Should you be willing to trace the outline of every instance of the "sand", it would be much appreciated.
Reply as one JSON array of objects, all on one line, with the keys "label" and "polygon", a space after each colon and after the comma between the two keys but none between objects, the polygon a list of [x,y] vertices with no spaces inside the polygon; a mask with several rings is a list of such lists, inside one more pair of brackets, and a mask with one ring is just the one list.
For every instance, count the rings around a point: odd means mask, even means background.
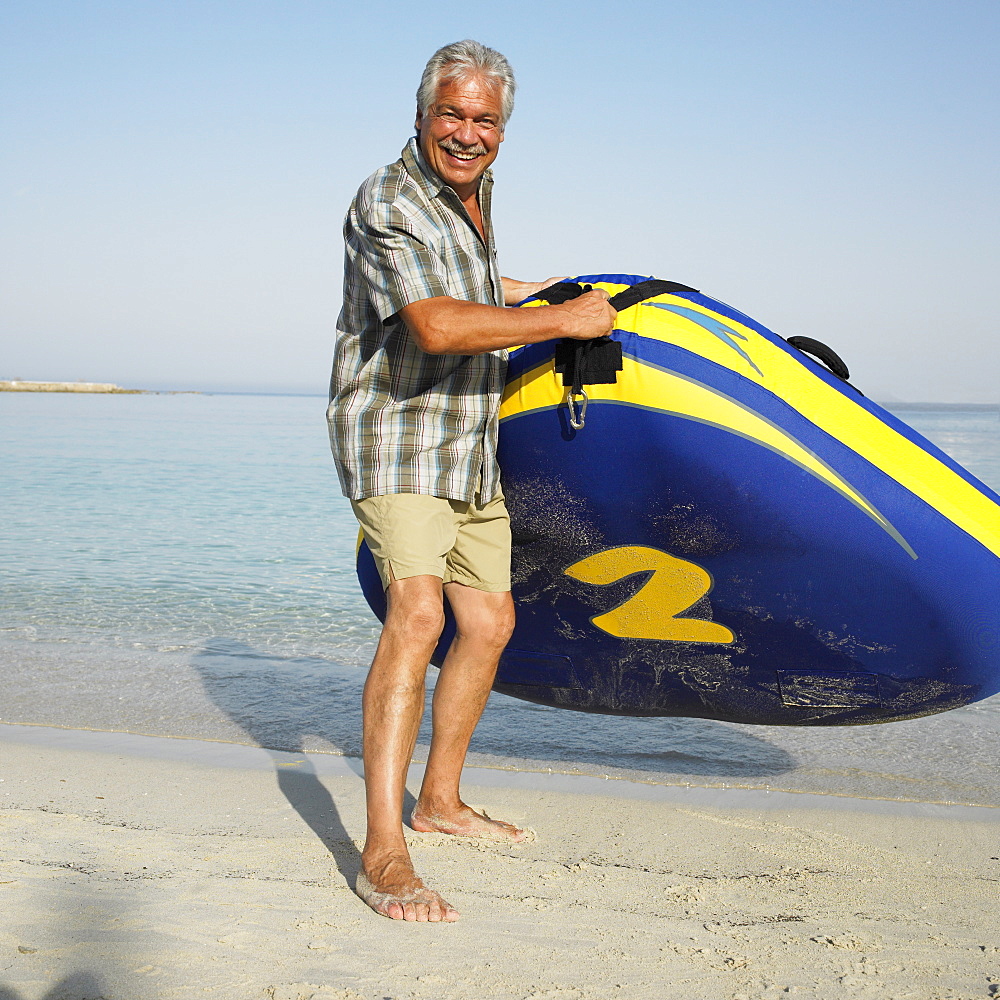
[{"label": "sand", "polygon": [[357,762],[333,755],[277,753],[213,742],[92,734],[24,726],[0,729],[0,1000],[252,1000],[401,1000],[407,998],[754,1000],[782,997],[969,1000],[999,995],[1000,810],[888,805],[863,800],[678,789],[473,769],[465,786],[466,800],[537,831],[536,841],[519,847],[487,846],[437,835],[409,836],[418,870],[463,913],[456,925],[396,924],[369,912],[351,891],[363,829],[363,786]]}]

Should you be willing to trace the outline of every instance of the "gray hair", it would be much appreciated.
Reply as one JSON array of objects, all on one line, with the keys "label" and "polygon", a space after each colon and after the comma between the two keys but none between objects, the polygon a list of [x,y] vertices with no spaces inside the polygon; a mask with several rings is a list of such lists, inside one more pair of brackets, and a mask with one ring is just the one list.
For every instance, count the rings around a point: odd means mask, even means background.
[{"label": "gray hair", "polygon": [[501,109],[502,125],[506,124],[512,114],[516,84],[511,66],[502,54],[470,38],[441,47],[429,60],[423,72],[417,92],[417,107],[422,114],[427,114],[436,99],[439,87],[444,81],[481,76],[497,83],[501,89]]}]

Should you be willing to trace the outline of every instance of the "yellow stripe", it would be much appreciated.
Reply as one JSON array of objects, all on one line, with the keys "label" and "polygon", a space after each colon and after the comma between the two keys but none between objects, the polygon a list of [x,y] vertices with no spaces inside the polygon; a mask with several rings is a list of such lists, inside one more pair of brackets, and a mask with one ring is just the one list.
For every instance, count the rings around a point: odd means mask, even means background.
[{"label": "yellow stripe", "polygon": [[[717,427],[756,442],[787,458],[843,495],[883,528],[915,559],[915,554],[898,532],[867,499],[795,438],[740,403],[700,383],[626,357],[621,378],[617,384],[587,386],[587,393],[591,400],[630,405],[673,414]],[[555,374],[552,358],[527,372],[508,385],[500,410],[501,421],[530,411],[557,407],[563,403],[566,391]],[[627,395],[622,390],[626,384],[628,388]]]},{"label": "yellow stripe", "polygon": [[693,321],[655,307],[640,305],[621,314],[629,323],[617,323],[620,329],[630,329],[642,336],[677,344],[720,364],[769,389],[813,423],[835,437],[996,554],[1000,556],[1000,506],[935,457],[821,379],[813,378],[798,360],[749,327],[674,296],[662,296],[654,301],[671,302],[710,316],[746,337],[740,344],[762,375],[717,337]]},{"label": "yellow stripe", "polygon": [[[835,388],[816,378],[796,358],[751,328],[679,296],[661,295],[620,313],[616,327],[651,339],[673,344],[731,370],[773,392],[818,427],[832,435],[1000,557],[1000,506],[945,464]],[[738,351],[693,320],[646,303],[651,302],[674,305],[708,316],[738,334]],[[612,294],[626,286],[601,283]]]}]

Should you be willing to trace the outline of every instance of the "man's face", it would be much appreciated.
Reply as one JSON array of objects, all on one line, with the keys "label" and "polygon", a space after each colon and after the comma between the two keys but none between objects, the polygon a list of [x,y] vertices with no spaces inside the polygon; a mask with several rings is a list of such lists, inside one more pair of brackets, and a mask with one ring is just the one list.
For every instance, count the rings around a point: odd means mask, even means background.
[{"label": "man's face", "polygon": [[443,81],[438,90],[436,100],[426,114],[418,110],[416,121],[420,147],[424,157],[436,173],[464,199],[476,192],[480,177],[495,159],[504,136],[501,121],[501,88],[498,83],[477,76]]}]

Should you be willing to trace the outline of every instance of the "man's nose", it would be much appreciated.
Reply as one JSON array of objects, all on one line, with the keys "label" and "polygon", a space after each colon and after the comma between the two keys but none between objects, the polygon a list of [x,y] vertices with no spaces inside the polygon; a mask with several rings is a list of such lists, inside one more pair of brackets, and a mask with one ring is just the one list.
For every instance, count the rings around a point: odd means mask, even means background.
[{"label": "man's nose", "polygon": [[455,139],[462,144],[468,146],[476,145],[479,141],[479,135],[474,123],[471,119],[464,119],[453,134]]}]

